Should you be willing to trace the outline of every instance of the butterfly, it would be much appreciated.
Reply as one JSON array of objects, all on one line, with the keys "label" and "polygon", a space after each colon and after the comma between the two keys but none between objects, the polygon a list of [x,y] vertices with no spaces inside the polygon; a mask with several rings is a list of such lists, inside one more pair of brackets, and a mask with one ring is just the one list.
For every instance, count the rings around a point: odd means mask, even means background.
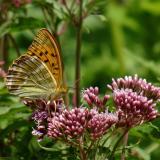
[{"label": "butterfly", "polygon": [[8,89],[11,94],[19,96],[21,98],[32,100],[38,99],[51,100],[55,100],[60,97],[67,92],[67,88],[64,82],[63,77],[62,61],[61,59],[60,50],[58,45],[55,39],[51,33],[46,29],[41,29],[37,34],[34,39],[32,43],[29,47],[26,53],[15,60],[8,70],[8,74],[6,77],[6,85]]}]

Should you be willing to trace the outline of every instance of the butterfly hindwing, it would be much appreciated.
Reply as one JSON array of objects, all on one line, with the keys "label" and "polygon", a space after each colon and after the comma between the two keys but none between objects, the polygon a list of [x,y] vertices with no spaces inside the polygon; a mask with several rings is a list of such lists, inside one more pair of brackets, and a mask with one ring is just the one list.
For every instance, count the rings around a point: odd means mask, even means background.
[{"label": "butterfly hindwing", "polygon": [[29,98],[31,99],[42,98],[46,99],[54,92],[57,85],[55,80],[50,71],[48,71],[46,66],[45,63],[41,62],[36,56],[30,56],[26,54],[17,59],[12,65],[9,69],[7,78],[6,83],[9,90],[12,94],[17,95],[22,98]]}]

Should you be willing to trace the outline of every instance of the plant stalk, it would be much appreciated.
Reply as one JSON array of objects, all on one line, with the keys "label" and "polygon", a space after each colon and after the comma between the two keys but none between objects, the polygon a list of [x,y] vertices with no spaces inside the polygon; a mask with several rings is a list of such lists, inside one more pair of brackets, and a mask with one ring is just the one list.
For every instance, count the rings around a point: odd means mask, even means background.
[{"label": "plant stalk", "polygon": [[84,150],[83,145],[83,141],[82,136],[79,140],[79,144],[80,158],[82,160],[87,160],[87,156]]},{"label": "plant stalk", "polygon": [[81,51],[81,45],[82,37],[81,39],[82,35],[82,24],[83,20],[82,13],[83,0],[80,0],[79,9],[79,17],[78,24],[76,26],[76,49],[75,53],[76,57],[75,59],[76,63],[75,66],[76,64],[75,69],[75,87],[76,85],[75,90],[75,106],[79,106],[80,98],[80,67]]},{"label": "plant stalk", "polygon": [[114,154],[119,144],[123,138],[126,134],[127,132],[128,134],[129,128],[126,128],[124,131],[124,132],[120,137],[114,146],[109,158],[109,160],[113,160]]},{"label": "plant stalk", "polygon": [[127,145],[128,139],[128,132],[126,132],[126,134],[124,136],[124,142],[123,140],[124,145],[122,150],[121,159],[121,160],[125,160],[125,149]]},{"label": "plant stalk", "polygon": [[8,36],[12,43],[16,51],[18,57],[21,55],[20,52],[19,48],[14,38],[11,34],[8,34]]}]

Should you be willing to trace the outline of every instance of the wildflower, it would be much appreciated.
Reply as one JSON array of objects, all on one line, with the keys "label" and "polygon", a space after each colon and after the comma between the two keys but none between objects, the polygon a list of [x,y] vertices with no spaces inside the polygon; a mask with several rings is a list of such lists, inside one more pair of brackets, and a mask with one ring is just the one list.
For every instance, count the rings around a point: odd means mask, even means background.
[{"label": "wildflower", "polygon": [[113,79],[112,85],[108,85],[109,88],[112,89],[113,93],[113,99],[116,106],[118,116],[119,120],[117,124],[117,126],[125,127],[132,127],[141,124],[145,122],[150,121],[156,118],[158,114],[158,112],[155,108],[157,102],[160,98],[160,92],[159,88],[154,86],[150,83],[147,83],[145,79],[138,78],[137,74],[133,77],[129,76],[128,78],[127,76],[124,78],[120,78],[116,80]]},{"label": "wildflower", "polygon": [[48,136],[54,138],[66,137],[70,139],[79,137],[83,134],[86,124],[86,120],[88,116],[88,109],[82,108],[74,108],[70,110],[70,111],[66,109],[60,114],[59,115],[55,115],[54,117],[49,119],[48,122]]},{"label": "wildflower", "polygon": [[38,137],[38,141],[41,141],[46,134],[47,132],[47,128],[46,124],[48,116],[48,115],[47,111],[40,111],[38,110],[34,112],[32,119],[34,119],[34,120],[36,123],[36,129],[33,129],[32,134]]},{"label": "wildflower", "polygon": [[110,127],[117,122],[118,118],[115,114],[109,113],[107,112],[103,113],[99,113],[94,109],[92,109],[90,113],[91,117],[92,117],[87,124],[87,129],[88,129],[91,136],[91,139],[97,139],[101,137],[101,136],[105,134]]},{"label": "wildflower", "polygon": [[27,101],[28,100],[23,101],[28,105],[32,107],[32,108],[34,107],[37,109],[33,112],[32,117],[32,119],[35,121],[36,125],[37,126],[33,129],[32,134],[38,137],[38,139],[40,142],[47,133],[48,121],[48,119],[52,117],[56,114],[58,114],[58,112],[61,112],[62,108],[62,101],[63,100],[59,99],[55,101],[54,100],[51,104],[51,102],[47,102],[43,100]]},{"label": "wildflower", "polygon": [[[34,104],[36,104],[36,109],[33,113],[32,115],[32,119],[35,121],[36,125],[37,126],[33,129],[32,134],[38,137],[38,141],[41,141],[46,134],[47,132],[47,121],[49,114],[46,108],[46,106],[45,101],[39,101],[41,100],[37,101],[38,102]],[[30,106],[30,103],[29,104]]]},{"label": "wildflower", "polygon": [[107,112],[103,113],[99,113],[95,108],[90,110],[80,107],[82,108],[75,108],[70,110],[70,111],[65,109],[63,112],[58,115],[58,114],[52,117],[54,118],[49,119],[48,126],[48,136],[54,138],[54,139],[58,138],[62,138],[66,137],[68,139],[76,139],[80,137],[86,133],[91,135],[91,139],[97,139],[104,135],[111,126],[116,123],[118,119],[117,115],[110,113]]},{"label": "wildflower", "polygon": [[123,89],[127,88],[131,89],[139,94],[140,94],[154,100],[159,100],[160,98],[160,88],[158,87],[156,87],[150,83],[147,83],[146,79],[144,79],[140,78],[136,75],[133,76],[126,76],[123,78],[118,78],[117,80],[113,79],[112,80],[112,84],[107,86],[113,91],[119,89],[120,89],[124,88]]},{"label": "wildflower", "polygon": [[89,88],[88,88],[82,91],[82,96],[84,100],[88,103],[88,105],[93,107],[95,106],[99,108],[100,109],[102,109],[103,107],[103,110],[106,103],[110,97],[109,95],[105,95],[102,100],[101,98],[100,100],[99,95],[99,88],[97,87],[91,87]]}]

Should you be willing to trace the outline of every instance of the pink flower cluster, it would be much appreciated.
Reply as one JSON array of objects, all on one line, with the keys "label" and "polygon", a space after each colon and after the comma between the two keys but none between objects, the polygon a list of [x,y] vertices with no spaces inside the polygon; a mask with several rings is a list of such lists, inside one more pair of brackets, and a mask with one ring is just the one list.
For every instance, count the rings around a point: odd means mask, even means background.
[{"label": "pink flower cluster", "polygon": [[91,88],[87,88],[87,89],[82,91],[82,98],[86,101],[88,105],[92,107],[96,107],[100,109],[105,109],[106,102],[107,102],[110,97],[110,96],[106,94],[103,98],[104,99],[100,99],[99,96],[99,88],[97,87],[89,87]]},{"label": "pink flower cluster", "polygon": [[157,110],[155,108],[156,104],[152,102],[154,101],[149,99],[148,98],[141,95],[138,95],[137,92],[134,92],[130,89],[120,89],[122,90],[117,90],[112,93],[114,94],[113,96],[117,111],[119,119],[119,120],[117,124],[119,126],[125,127],[123,126],[131,127],[156,118],[157,114]]},{"label": "pink flower cluster", "polygon": [[154,100],[159,100],[160,98],[160,88],[158,87],[156,87],[150,83],[147,82],[146,79],[144,79],[140,78],[136,75],[132,76],[125,76],[124,78],[120,78],[116,79],[118,80],[112,79],[112,84],[107,86],[109,87],[107,88],[109,88],[114,91],[115,90],[125,88],[123,89],[129,88],[127,89],[131,89],[139,94],[147,97]]},{"label": "pink flower cluster", "polygon": [[[33,134],[38,136],[40,141],[45,135],[54,139],[59,139],[67,141],[77,140],[86,135],[90,137],[91,140],[96,140],[100,138],[105,134],[108,133],[108,130],[115,125],[117,127],[121,127],[130,128],[152,120],[156,118],[158,114],[156,107],[157,103],[160,99],[160,88],[156,87],[150,83],[147,83],[145,79],[141,79],[136,75],[132,77],[131,76],[114,80],[114,78],[112,84],[107,86],[113,91],[111,95],[107,94],[100,98],[99,91],[99,87],[91,87],[83,90],[81,95],[84,101],[87,102],[87,106],[76,107],[70,108],[66,108],[62,99],[57,100],[52,102],[47,102],[40,100],[35,102],[36,108],[33,117],[36,123],[36,129],[34,129]],[[109,111],[110,107],[106,105],[109,99],[113,99],[115,109],[114,112]],[[28,101],[27,105],[34,105]]]},{"label": "pink flower cluster", "polygon": [[124,78],[120,78],[116,80],[113,79],[113,80],[112,84],[107,86],[113,91],[113,98],[117,112],[119,120],[117,124],[117,126],[126,127],[132,127],[154,119],[157,117],[158,113],[157,109],[155,108],[157,103],[160,99],[160,88],[155,86],[150,83],[149,83],[144,79],[139,78],[137,75],[133,76],[134,77],[129,76]]},{"label": "pink flower cluster", "polygon": [[88,129],[92,139],[97,139],[106,133],[111,126],[116,123],[117,123],[118,119],[117,115],[116,114],[108,113],[109,112],[102,113],[98,113],[98,111],[94,109],[93,108],[90,112],[91,118],[88,122],[87,125],[87,129]]},{"label": "pink flower cluster", "polygon": [[47,102],[43,100],[41,100],[31,101],[31,102],[26,100],[23,102],[27,105],[32,107],[35,106],[36,106],[36,110],[33,113],[32,118],[35,122],[36,123],[36,127],[37,128],[33,129],[32,134],[38,137],[38,139],[40,142],[47,133],[48,123],[48,119],[53,116],[51,115],[59,114],[61,111],[63,106],[63,102],[62,99],[59,99],[59,100],[52,102]]},{"label": "pink flower cluster", "polygon": [[48,136],[54,138],[64,138],[64,137],[68,139],[78,138],[82,136],[82,135],[89,134],[93,140],[99,138],[106,133],[108,128],[110,128],[113,124],[117,122],[118,119],[117,116],[110,113],[99,113],[94,109],[93,109],[89,111],[88,109],[80,107],[81,108],[74,108],[69,111],[68,110],[64,110],[61,114],[55,115],[54,117],[49,119],[48,128]]},{"label": "pink flower cluster", "polygon": [[57,115],[53,116],[53,118],[49,118],[48,129],[48,134],[50,137],[57,138],[65,136],[68,138],[80,137],[83,133],[86,125],[86,120],[88,116],[88,110],[84,108],[75,108],[71,110],[70,111],[65,109],[62,113]]}]

